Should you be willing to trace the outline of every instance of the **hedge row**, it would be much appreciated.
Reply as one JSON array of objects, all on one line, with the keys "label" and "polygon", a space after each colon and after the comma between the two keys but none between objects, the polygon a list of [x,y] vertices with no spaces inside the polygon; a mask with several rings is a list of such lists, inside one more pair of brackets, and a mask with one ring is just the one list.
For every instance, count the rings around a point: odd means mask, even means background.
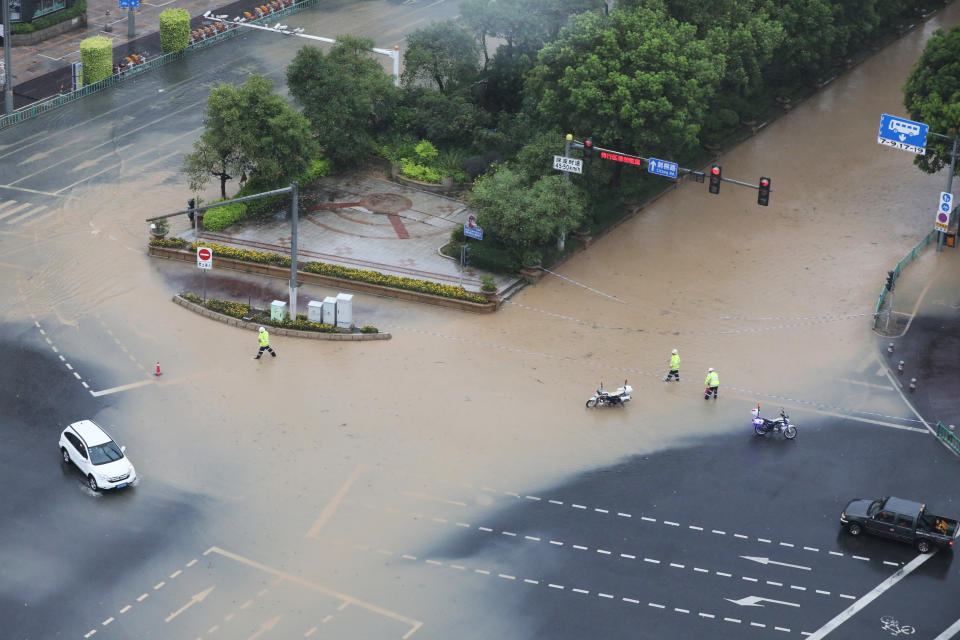
[{"label": "hedge row", "polygon": [[10,29],[13,34],[26,34],[41,30],[72,19],[78,16],[85,14],[87,10],[87,4],[86,0],[77,0],[74,6],[38,18],[29,23],[12,23]]},{"label": "hedge row", "polygon": [[[441,284],[429,281],[385,274],[375,271],[358,269],[320,262],[305,262],[300,269],[304,271],[349,280],[362,282],[484,304],[489,302],[484,296],[468,292],[462,287]],[[235,260],[285,267],[290,267],[290,257],[279,254],[243,249],[212,243],[203,242],[198,245],[212,249],[214,255]],[[198,243],[190,243],[180,238],[150,239],[150,246],[181,249],[196,252]]]},{"label": "hedge row", "polygon": [[[251,322],[268,326],[324,333],[339,333],[338,329],[331,325],[307,321],[306,314],[298,314],[296,320],[290,320],[288,316],[285,320],[278,322],[273,320],[267,315],[260,313],[250,316],[251,310],[247,303],[220,300],[211,298],[204,302],[200,296],[188,292],[178,294],[183,299],[192,303],[197,304],[217,313],[240,319],[249,317]],[[370,324],[359,329],[361,333],[379,333],[378,329]]]}]

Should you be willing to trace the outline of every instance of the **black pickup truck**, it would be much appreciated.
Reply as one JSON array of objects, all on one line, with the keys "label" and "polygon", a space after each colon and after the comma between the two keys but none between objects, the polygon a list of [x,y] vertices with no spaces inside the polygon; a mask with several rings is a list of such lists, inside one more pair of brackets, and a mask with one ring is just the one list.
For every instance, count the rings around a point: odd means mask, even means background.
[{"label": "black pickup truck", "polygon": [[922,553],[929,553],[934,546],[951,548],[958,536],[958,521],[926,512],[925,504],[894,497],[887,497],[878,499],[853,499],[841,513],[841,523],[852,536],[857,536],[864,532],[913,544]]}]

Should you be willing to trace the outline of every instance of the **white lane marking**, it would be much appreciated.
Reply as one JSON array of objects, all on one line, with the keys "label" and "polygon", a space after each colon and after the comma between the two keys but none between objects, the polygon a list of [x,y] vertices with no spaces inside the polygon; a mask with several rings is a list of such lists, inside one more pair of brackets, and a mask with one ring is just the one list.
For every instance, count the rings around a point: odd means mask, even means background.
[{"label": "white lane marking", "polygon": [[713,528],[712,533],[720,535],[726,535],[726,532],[724,531],[714,529]]},{"label": "white lane marking", "polygon": [[671,526],[679,527],[680,526],[679,523],[670,521],[663,520],[663,524]]},{"label": "white lane marking", "polygon": [[562,590],[566,588],[562,585],[560,585],[551,583],[547,585],[551,588]]},{"label": "white lane marking", "polygon": [[528,495],[527,494],[526,499],[537,501],[540,501],[541,499],[540,497]]},{"label": "white lane marking", "polygon": [[777,626],[773,628],[778,631],[788,632],[789,634],[790,630],[791,629]]},{"label": "white lane marking", "polygon": [[644,561],[647,562],[655,564],[660,564],[660,560],[650,558],[646,558],[645,556]]},{"label": "white lane marking", "polygon": [[870,559],[871,558],[861,556],[854,555],[851,557],[858,560],[869,561]]},{"label": "white lane marking", "polygon": [[143,593],[143,594],[139,596],[136,600],[138,601],[136,602],[141,602],[148,597],[148,594],[147,593]]},{"label": "white lane marking", "polygon": [[684,613],[689,613],[689,610],[675,607],[674,610],[675,612]]},{"label": "white lane marking", "polygon": [[643,521],[652,522],[656,523],[656,519],[644,516],[640,516]]},{"label": "white lane marking", "polygon": [[561,546],[563,546],[564,543],[562,541],[550,540],[550,544]]},{"label": "white lane marking", "polygon": [[748,539],[748,536],[747,536],[740,534],[734,534],[733,533],[734,537],[742,539]]},{"label": "white lane marking", "polygon": [[523,580],[526,583],[535,584],[539,584],[539,582],[540,581],[527,578]]},{"label": "white lane marking", "polygon": [[5,218],[31,206],[31,203],[24,203],[19,206],[12,209],[0,215],[0,220]]},{"label": "white lane marking", "polygon": [[470,528],[472,526],[468,524],[461,522],[455,522],[456,526],[458,526],[466,528]]},{"label": "white lane marking", "polygon": [[607,550],[600,549],[596,549],[597,553],[608,555],[611,555],[611,552]]},{"label": "white lane marking", "polygon": [[511,575],[500,573],[499,572],[498,576],[504,579],[515,580],[516,578],[517,577]]},{"label": "white lane marking", "polygon": [[890,391],[895,391],[894,387],[889,385],[882,385],[844,378],[839,378],[836,380],[843,382],[873,388]]},{"label": "white lane marking", "polygon": [[109,618],[105,620],[101,623],[103,625],[101,626],[106,626],[113,622],[115,620],[114,617],[109,617]]},{"label": "white lane marking", "polygon": [[519,499],[521,497],[518,493],[514,492],[504,492],[508,495]]},{"label": "white lane marking", "polygon": [[750,625],[756,627],[764,628],[767,626],[764,624],[755,622],[751,622]]},{"label": "white lane marking", "polygon": [[795,590],[806,591],[807,589],[806,587],[794,585],[790,585],[790,588]]},{"label": "white lane marking", "polygon": [[562,505],[565,504],[561,501],[551,499],[547,502],[558,505]]},{"label": "white lane marking", "polygon": [[68,370],[73,370],[73,368],[71,364],[67,363],[65,365]]},{"label": "white lane marking", "polygon": [[713,619],[716,618],[714,614],[705,613],[700,611],[699,616],[701,617]]},{"label": "white lane marking", "polygon": [[736,623],[741,623],[741,620],[733,618],[726,617],[722,620],[729,622]]},{"label": "white lane marking", "polygon": [[705,573],[709,573],[709,570],[701,568],[695,567],[694,567],[693,571],[698,572]]},{"label": "white lane marking", "polygon": [[768,580],[767,582],[766,580],[766,584],[774,586],[778,586],[782,587],[783,585],[783,583]]},{"label": "white lane marking", "polygon": [[689,529],[697,531],[703,531],[703,528],[698,526],[693,525],[689,525]]},{"label": "white lane marking", "polygon": [[843,553],[834,551],[829,551],[828,553],[831,555],[833,555],[841,557],[844,555]]},{"label": "white lane marking", "polygon": [[153,588],[154,590],[158,590],[163,587],[166,583],[163,581],[159,582],[161,583],[156,584]]},{"label": "white lane marking", "polygon": [[190,567],[197,563],[197,559],[193,559],[187,563],[186,564],[185,566],[189,568]]},{"label": "white lane marking", "polygon": [[933,640],[949,640],[955,636],[960,630],[960,619],[959,619],[940,634]]},{"label": "white lane marking", "polygon": [[46,209],[46,205],[42,205],[7,221],[10,224],[14,224],[34,214]]},{"label": "white lane marking", "polygon": [[814,591],[816,592],[816,593],[824,595],[830,595],[830,592],[828,591],[818,589]]},{"label": "white lane marking", "polygon": [[883,561],[884,564],[897,567],[899,566],[899,563],[895,562],[887,561]]},{"label": "white lane marking", "polygon": [[586,509],[588,508],[584,505],[582,505],[573,503],[570,505],[574,508],[582,509]]},{"label": "white lane marking", "polygon": [[437,517],[433,517],[432,520],[439,523],[445,523],[448,521],[445,519]]},{"label": "white lane marking", "polygon": [[914,558],[910,563],[899,569],[869,592],[863,596],[808,637],[807,640],[820,640],[843,623],[917,568],[936,554],[934,552],[929,554],[921,554]]},{"label": "white lane marking", "polygon": [[597,593],[598,597],[609,598],[607,599],[612,599],[614,596],[610,594],[601,593]]},{"label": "white lane marking", "polygon": [[649,605],[648,606],[656,608],[665,609],[666,607],[667,606],[660,604],[651,602],[647,604]]},{"label": "white lane marking", "polygon": [[96,634],[97,633],[96,629],[91,629],[89,632],[84,635],[84,638],[88,638]]},{"label": "white lane marking", "polygon": [[572,591],[577,593],[584,594],[588,594],[591,593],[587,590],[582,589],[578,588],[573,588]]},{"label": "white lane marking", "polygon": [[804,546],[803,549],[806,550],[815,552],[819,552],[819,548]]},{"label": "white lane marking", "polygon": [[525,539],[537,542],[541,541],[542,540],[538,537],[530,536],[524,536]]},{"label": "white lane marking", "polygon": [[405,559],[412,560],[417,560],[417,557],[412,555],[407,554],[403,554],[401,557]]},{"label": "white lane marking", "polygon": [[732,574],[724,572],[716,571],[715,574],[722,577],[732,577]]},{"label": "white lane marking", "polygon": [[847,599],[855,600],[856,598],[856,596],[845,594],[839,594],[838,593],[839,597]]},{"label": "white lane marking", "polygon": [[490,528],[479,526],[478,529],[482,531],[488,532],[492,532],[493,530]]},{"label": "white lane marking", "polygon": [[502,531],[502,534],[508,536],[515,537],[518,535],[514,532],[504,531]]},{"label": "white lane marking", "polygon": [[758,579],[753,577],[746,576],[742,576],[743,581],[758,582]]},{"label": "white lane marking", "polygon": [[572,545],[573,548],[579,550],[588,550],[588,547],[579,545]]},{"label": "white lane marking", "polygon": [[122,614],[126,613],[126,612],[132,608],[132,605],[127,605],[120,609],[119,613]]},{"label": "white lane marking", "polygon": [[767,543],[771,543],[772,541],[768,539],[762,538],[758,538],[756,539],[760,542]]},{"label": "white lane marking", "polygon": [[450,564],[449,566],[452,568],[460,570],[466,570],[466,567],[462,565],[456,564]]},{"label": "white lane marking", "polygon": [[781,542],[780,541],[780,546],[788,547],[793,548],[795,545],[791,543]]},{"label": "white lane marking", "polygon": [[670,566],[676,568],[685,568],[685,565],[676,563],[670,563]]},{"label": "white lane marking", "polygon": [[623,553],[621,553],[620,556],[624,558],[631,559],[636,559],[636,556],[634,555]]},{"label": "white lane marking", "polygon": [[477,573],[485,575],[490,575],[490,572],[486,570],[478,569],[473,570]]},{"label": "white lane marking", "polygon": [[632,515],[628,513],[620,512],[618,512],[617,515],[621,517],[625,517],[628,518],[632,517]]},{"label": "white lane marking", "polygon": [[81,378],[77,372],[75,371],[74,370],[73,374],[77,380],[81,379]]},{"label": "white lane marking", "polygon": [[443,564],[442,562],[430,559],[427,559],[425,562],[429,564],[437,565],[438,566],[442,566]]},{"label": "white lane marking", "polygon": [[609,511],[605,509],[597,508],[593,509],[597,512],[602,513],[609,513]]},{"label": "white lane marking", "polygon": [[631,598],[623,597],[622,600],[629,603],[635,604],[639,604],[639,600]]}]

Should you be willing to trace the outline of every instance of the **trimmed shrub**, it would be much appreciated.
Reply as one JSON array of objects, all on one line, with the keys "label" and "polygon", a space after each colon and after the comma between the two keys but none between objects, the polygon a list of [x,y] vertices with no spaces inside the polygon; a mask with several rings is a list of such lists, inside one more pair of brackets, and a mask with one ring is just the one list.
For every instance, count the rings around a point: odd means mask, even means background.
[{"label": "trimmed shrub", "polygon": [[149,241],[149,246],[179,249],[183,248],[188,244],[186,240],[178,237],[174,237],[172,238],[168,238],[162,239],[154,238]]},{"label": "trimmed shrub", "polygon": [[183,51],[189,45],[190,29],[190,16],[187,10],[176,8],[162,11],[159,15],[159,29],[162,51],[166,53]]},{"label": "trimmed shrub", "polygon": [[83,85],[89,85],[108,77],[112,75],[113,59],[113,41],[109,38],[101,36],[94,36],[81,41],[80,46],[81,60],[83,68]]},{"label": "trimmed shrub", "polygon": [[247,210],[246,204],[241,202],[222,206],[207,210],[203,218],[203,224],[205,229],[211,231],[219,231],[236,222],[244,218],[246,214]]},{"label": "trimmed shrub", "polygon": [[333,165],[332,160],[322,157],[311,161],[310,167],[300,176],[297,181],[299,186],[307,185],[329,174]]}]

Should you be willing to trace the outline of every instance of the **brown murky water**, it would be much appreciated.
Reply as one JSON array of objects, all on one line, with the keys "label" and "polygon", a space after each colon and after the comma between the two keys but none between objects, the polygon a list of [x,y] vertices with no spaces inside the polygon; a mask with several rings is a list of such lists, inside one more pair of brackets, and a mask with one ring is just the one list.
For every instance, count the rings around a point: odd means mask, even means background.
[{"label": "brown murky water", "polygon": [[[595,291],[552,275],[520,292],[495,315],[481,317],[382,299],[363,299],[370,322],[394,333],[391,341],[354,344],[274,339],[280,358],[254,363],[255,335],[205,320],[171,304],[164,264],[144,257],[143,217],[181,206],[183,188],[172,175],[147,174],[135,183],[88,188],[71,196],[70,222],[24,234],[0,247],[0,262],[26,265],[12,276],[17,303],[6,306],[5,319],[24,320],[32,313],[71,327],[95,314],[126,339],[131,355],[148,370],[156,359],[164,362],[163,385],[116,395],[104,421],[139,420],[165,426],[126,436],[148,483],[151,475],[243,507],[250,520],[211,523],[209,545],[223,539],[277,542],[276,523],[289,537],[305,531],[358,465],[368,465],[415,485],[446,480],[524,491],[619,458],[663,448],[697,431],[746,429],[750,408],[760,397],[731,387],[860,409],[831,388],[834,376],[870,356],[872,318],[854,315],[871,313],[887,270],[931,227],[935,199],[946,177],[921,175],[911,164],[913,156],[875,144],[880,113],[903,114],[901,85],[931,31],[958,21],[960,6],[952,3],[925,25],[846,74],[718,160],[727,176],[754,183],[763,174],[774,181],[769,208],[756,206],[756,192],[725,183],[717,197],[702,184],[683,183],[556,270]],[[635,389],[634,402],[623,411],[587,411],[582,405],[599,380],[611,388],[627,377]],[[723,398],[704,407],[701,384],[708,365],[720,371]],[[681,351],[683,384],[666,386],[662,381],[671,348]],[[104,352],[102,357],[127,364],[124,354]],[[211,450],[219,455],[215,469],[207,463]],[[313,551],[332,562],[337,552]],[[387,490],[361,481],[367,491]],[[478,491],[473,507],[486,504]]]}]

